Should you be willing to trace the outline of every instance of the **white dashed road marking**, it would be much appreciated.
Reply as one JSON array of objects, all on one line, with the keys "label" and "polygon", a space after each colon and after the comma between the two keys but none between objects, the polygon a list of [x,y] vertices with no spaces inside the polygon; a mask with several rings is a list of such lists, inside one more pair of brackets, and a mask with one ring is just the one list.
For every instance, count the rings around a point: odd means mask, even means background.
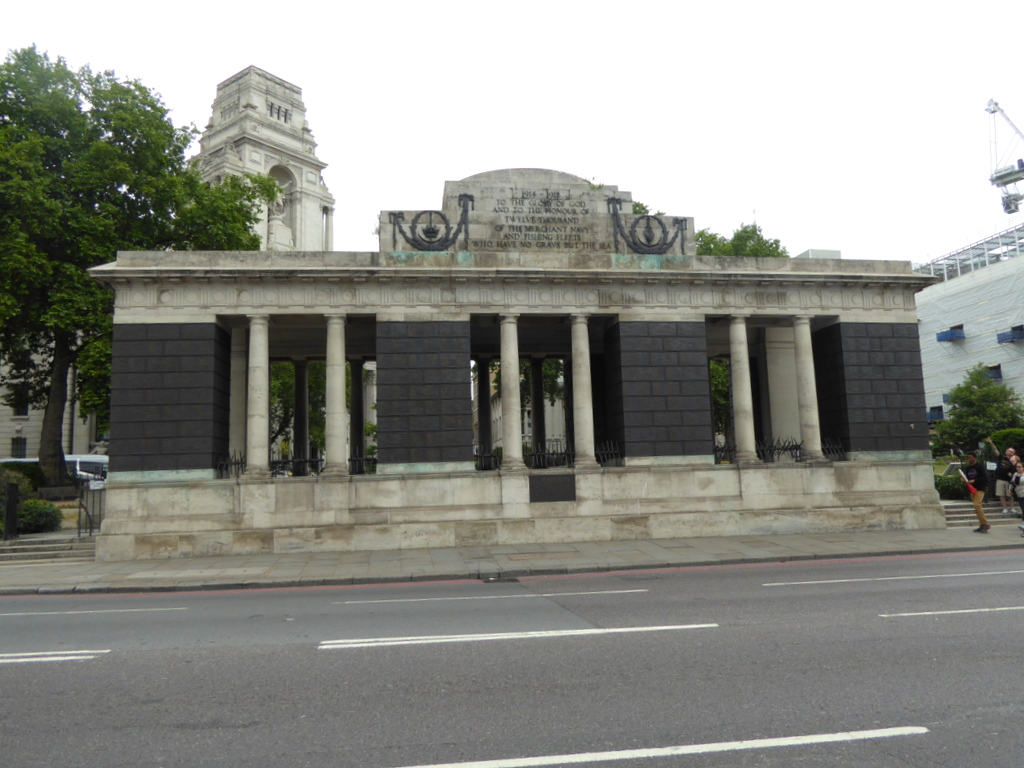
[{"label": "white dashed road marking", "polygon": [[908,726],[882,729],[819,734],[692,745],[684,745],[658,748],[543,756],[412,766],[406,766],[402,768],[533,768],[537,766],[560,766],[620,760],[637,760],[686,755],[824,744],[927,734],[928,728]]},{"label": "white dashed road marking", "polygon": [[323,650],[429,644],[485,641],[497,640],[538,639],[548,638],[592,636],[598,635],[665,631],[708,628],[717,628],[719,624],[695,624],[693,625],[680,625],[616,628],[597,628],[573,630],[560,630],[473,634],[354,639],[327,641],[321,642],[319,649]]},{"label": "white dashed road marking", "polygon": [[110,653],[109,649],[103,650],[88,650],[18,653],[12,653],[0,654],[0,664],[64,661],[83,660],[94,659],[96,655]]}]

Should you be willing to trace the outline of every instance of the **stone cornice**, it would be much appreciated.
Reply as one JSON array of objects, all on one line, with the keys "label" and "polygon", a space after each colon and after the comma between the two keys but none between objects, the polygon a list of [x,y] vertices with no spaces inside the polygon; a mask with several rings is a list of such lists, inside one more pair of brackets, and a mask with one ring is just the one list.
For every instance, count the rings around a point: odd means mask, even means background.
[{"label": "stone cornice", "polygon": [[[315,267],[241,266],[236,267],[126,266],[119,263],[92,269],[93,276],[116,290],[117,322],[177,322],[259,312],[295,315],[321,315],[343,307],[347,313],[389,315],[411,312],[450,316],[507,312],[562,314],[573,312],[616,314],[629,318],[697,317],[743,313],[772,317],[806,314],[869,322],[915,322],[914,293],[932,279],[910,272],[878,270],[860,273],[849,267],[886,264],[882,262],[836,262],[844,271],[760,270],[757,264],[734,264],[748,269],[630,270],[578,270],[536,269]],[[737,259],[732,262],[775,261]]]}]

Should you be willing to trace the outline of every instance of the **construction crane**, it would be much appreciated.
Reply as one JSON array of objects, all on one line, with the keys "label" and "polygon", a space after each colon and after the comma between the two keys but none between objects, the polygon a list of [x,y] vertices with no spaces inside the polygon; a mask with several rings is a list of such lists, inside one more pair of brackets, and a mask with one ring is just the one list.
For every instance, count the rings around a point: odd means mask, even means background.
[{"label": "construction crane", "polygon": [[[990,178],[990,183],[1001,190],[1001,201],[1004,212],[1008,214],[1018,213],[1020,206],[1020,202],[1024,199],[1024,195],[1017,190],[1016,183],[1024,179],[1024,159],[1017,159],[1016,164],[995,169]],[[994,99],[990,99],[986,107],[986,111],[993,115],[993,121],[997,113],[1002,115],[1007,123],[1019,139],[1024,141],[1024,133],[1013,123],[1005,112]]]}]

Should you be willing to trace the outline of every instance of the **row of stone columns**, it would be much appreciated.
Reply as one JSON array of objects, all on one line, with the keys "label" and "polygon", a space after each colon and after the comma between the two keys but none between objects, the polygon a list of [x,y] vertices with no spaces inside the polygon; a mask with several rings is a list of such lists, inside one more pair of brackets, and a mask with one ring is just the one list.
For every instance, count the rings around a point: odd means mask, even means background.
[{"label": "row of stone columns", "polygon": [[[246,398],[245,439],[248,474],[257,476],[269,474],[269,315],[249,316],[247,372],[239,370],[245,342],[244,328],[232,336],[232,430],[237,429],[237,405],[244,381]],[[327,315],[325,460],[324,475],[348,474],[347,440],[350,426],[345,400],[345,315]],[[597,467],[596,458],[588,316],[579,314],[571,316],[571,394],[574,430],[575,467],[582,468]],[[522,447],[522,427],[519,383],[518,314],[501,315],[500,338],[503,471],[525,471]],[[754,416],[746,320],[748,315],[733,315],[729,326],[732,396],[737,462],[757,462]],[[819,461],[822,454],[809,315],[794,318],[796,380],[801,436],[805,461]],[[296,408],[295,441],[297,449],[308,446],[307,366],[296,364]],[[478,379],[480,446],[490,445],[490,402],[486,367]],[[353,376],[353,397],[361,396],[361,379]],[[543,402],[542,385],[532,393],[537,402]],[[358,440],[353,430],[352,446],[361,445],[361,430]],[[240,444],[240,434],[232,432],[232,444]],[[536,387],[541,378],[536,366],[533,377]]]},{"label": "row of stone columns", "polygon": [[[523,457],[522,439],[521,401],[519,387],[520,361],[518,347],[518,314],[501,315],[500,336],[502,432],[502,471],[521,471],[526,469]],[[575,466],[579,468],[593,468],[598,466],[596,456],[588,322],[587,315],[572,315],[571,320],[571,360]],[[543,410],[543,389],[534,389],[532,395],[538,410]],[[533,372],[534,383],[541,380],[538,365]],[[480,415],[477,420],[482,424],[484,419]]]},{"label": "row of stone columns", "polygon": [[[740,463],[754,463],[758,461],[754,424],[754,414],[746,321],[747,315],[733,315],[729,326],[733,419],[736,442],[736,461]],[[796,316],[794,320],[796,371],[796,387],[802,447],[804,461],[823,461],[810,326],[810,316]]]},{"label": "row of stone columns", "polygon": [[[249,316],[247,366],[241,366],[246,338],[245,329],[236,329],[232,336],[231,423],[230,445],[241,445],[243,429],[246,458],[246,474],[257,477],[269,475],[269,414],[270,396],[269,315]],[[346,407],[345,366],[345,315],[327,315],[326,381],[325,404],[325,475],[343,475],[348,473],[347,443],[349,415]],[[308,459],[309,432],[308,423],[308,366],[305,361],[297,361],[295,367],[295,410],[294,439],[296,459]],[[240,419],[240,403],[245,403],[245,420]]]}]

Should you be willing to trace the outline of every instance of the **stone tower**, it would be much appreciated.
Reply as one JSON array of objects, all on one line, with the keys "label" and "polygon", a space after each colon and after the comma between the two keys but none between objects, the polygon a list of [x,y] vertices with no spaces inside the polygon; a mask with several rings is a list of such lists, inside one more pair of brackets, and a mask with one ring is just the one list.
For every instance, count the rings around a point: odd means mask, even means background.
[{"label": "stone tower", "polygon": [[210,183],[218,183],[227,175],[239,175],[246,172],[268,174],[276,180],[283,191],[277,202],[264,211],[258,227],[263,250],[332,251],[334,200],[320,174],[326,166],[315,154],[316,143],[308,124],[301,89],[254,66],[250,66],[219,84],[211,118],[200,140],[203,178]]}]

